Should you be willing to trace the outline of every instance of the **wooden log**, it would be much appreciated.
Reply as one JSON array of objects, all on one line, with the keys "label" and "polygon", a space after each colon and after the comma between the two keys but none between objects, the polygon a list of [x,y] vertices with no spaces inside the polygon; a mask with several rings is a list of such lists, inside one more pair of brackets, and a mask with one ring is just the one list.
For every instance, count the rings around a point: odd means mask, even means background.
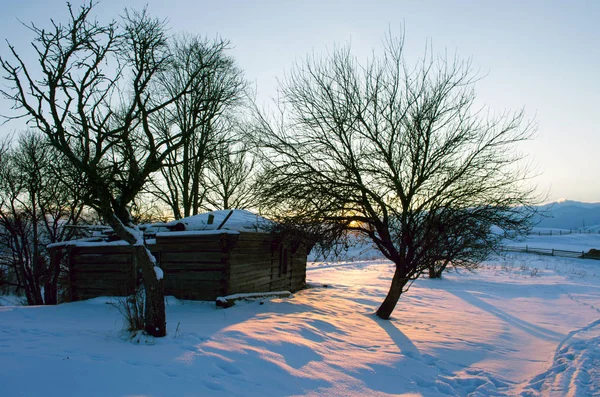
[{"label": "wooden log", "polygon": [[89,277],[80,277],[74,278],[74,284],[79,286],[82,285],[95,285],[93,284],[102,285],[110,285],[114,283],[121,282],[132,282],[130,275],[116,276],[111,275],[107,275],[104,277],[93,278]]},{"label": "wooden log", "polygon": [[158,246],[192,244],[198,246],[217,246],[222,249],[225,246],[230,246],[235,245],[240,235],[227,233],[225,234],[218,234],[196,235],[192,234],[188,235],[180,234],[170,236],[166,235],[157,236],[156,241]]},{"label": "wooden log", "polygon": [[178,291],[174,291],[176,292],[165,294],[174,296],[179,299],[186,300],[211,301],[215,300],[217,297],[222,295],[223,291],[217,290],[207,290],[203,291],[194,292],[188,291],[184,292]]},{"label": "wooden log", "polygon": [[234,245],[230,251],[232,253],[239,253],[243,254],[252,252],[253,253],[257,253],[261,252],[268,253],[272,252],[270,245],[270,243],[266,242],[264,243],[258,242],[255,243],[241,244]]},{"label": "wooden log", "polygon": [[271,274],[266,272],[262,272],[260,273],[247,273],[243,275],[239,274],[234,276],[235,275],[230,275],[230,285],[244,283],[255,282],[264,280],[268,281],[272,280]]},{"label": "wooden log", "polygon": [[231,277],[244,277],[248,275],[252,276],[254,274],[271,274],[271,268],[266,266],[257,265],[248,266],[243,268],[230,268],[229,271]]},{"label": "wooden log", "polygon": [[74,247],[71,251],[71,255],[86,255],[90,256],[99,255],[125,255],[133,253],[133,247],[128,245],[123,245],[121,246],[94,246]]},{"label": "wooden log", "polygon": [[213,272],[225,273],[225,267],[215,264],[216,265],[188,266],[176,266],[172,264],[161,265],[161,267],[167,275],[184,275],[190,273]]},{"label": "wooden log", "polygon": [[200,269],[209,268],[223,268],[227,266],[227,263],[224,261],[213,261],[199,262],[167,261],[161,261],[160,263],[161,267],[169,268],[169,267],[185,269],[191,269],[196,268]]},{"label": "wooden log", "polygon": [[131,254],[109,254],[105,255],[99,254],[87,255],[77,254],[73,256],[74,261],[78,264],[84,263],[89,264],[104,264],[108,263],[115,264],[126,264],[131,263]]},{"label": "wooden log", "polygon": [[181,251],[161,251],[161,263],[181,262],[202,263],[222,263],[222,261],[227,259],[227,254],[219,252],[215,252]]},{"label": "wooden log", "polygon": [[239,241],[247,241],[262,240],[266,240],[270,241],[273,239],[273,235],[269,233],[257,232],[244,231],[239,234]]},{"label": "wooden log", "polygon": [[131,268],[127,269],[115,268],[108,266],[100,268],[95,267],[93,268],[80,268],[73,271],[74,275],[80,274],[84,277],[96,277],[100,274],[116,274],[120,273],[127,274],[131,274]]},{"label": "wooden log", "polygon": [[238,251],[232,251],[229,255],[229,261],[232,263],[242,263],[258,261],[270,261],[274,258],[270,252],[260,251],[253,252],[251,251],[246,252]]},{"label": "wooden log", "polygon": [[260,271],[271,272],[272,268],[270,262],[253,262],[255,263],[235,264],[230,264],[229,268],[230,274],[242,274],[256,271]]},{"label": "wooden log", "polygon": [[248,293],[232,294],[227,296],[221,297],[216,298],[216,303],[217,307],[227,308],[235,305],[235,302],[243,300],[249,301],[254,300],[274,298],[287,298],[291,297],[291,293],[288,291],[279,291],[275,292],[268,292]]},{"label": "wooden log", "polygon": [[165,272],[166,275],[165,280],[168,278],[172,278],[175,280],[185,280],[189,282],[202,281],[219,281],[224,279],[224,274],[220,271],[199,271],[191,272],[190,271],[173,273],[170,270]]},{"label": "wooden log", "polygon": [[276,280],[269,284],[269,290],[274,291],[280,290],[284,289],[288,291],[290,284],[289,280]]},{"label": "wooden log", "polygon": [[127,279],[117,279],[115,280],[111,280],[107,281],[103,280],[85,280],[79,281],[75,283],[76,288],[97,288],[102,289],[111,290],[115,288],[115,286],[124,285],[128,285],[133,284]]},{"label": "wooden log", "polygon": [[230,285],[253,282],[257,280],[266,280],[270,281],[273,279],[272,275],[268,272],[248,272],[250,273],[238,274],[230,274],[228,279]]},{"label": "wooden log", "polygon": [[256,280],[250,281],[243,283],[230,284],[230,288],[228,288],[228,293],[236,293],[244,291],[246,292],[250,292],[269,291],[271,283],[270,280],[261,279],[263,280]]}]

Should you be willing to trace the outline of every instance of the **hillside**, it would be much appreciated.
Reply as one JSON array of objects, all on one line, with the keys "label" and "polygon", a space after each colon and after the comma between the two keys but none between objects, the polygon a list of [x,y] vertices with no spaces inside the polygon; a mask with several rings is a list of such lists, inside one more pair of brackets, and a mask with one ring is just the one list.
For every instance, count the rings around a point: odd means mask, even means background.
[{"label": "hillside", "polygon": [[538,217],[538,222],[537,227],[546,228],[572,229],[577,230],[589,230],[590,228],[594,231],[600,227],[600,203],[587,203],[568,200],[558,202],[552,203],[541,206],[539,208],[542,215]]}]

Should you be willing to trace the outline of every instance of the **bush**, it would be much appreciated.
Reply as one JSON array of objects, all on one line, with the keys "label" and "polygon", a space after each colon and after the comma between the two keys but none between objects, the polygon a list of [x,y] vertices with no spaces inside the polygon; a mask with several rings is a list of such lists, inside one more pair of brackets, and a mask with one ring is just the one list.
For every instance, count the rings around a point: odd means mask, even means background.
[{"label": "bush", "polygon": [[111,303],[121,313],[124,318],[124,321],[128,331],[133,333],[145,329],[144,316],[144,289],[142,285],[139,285],[134,294],[128,296],[118,297]]}]

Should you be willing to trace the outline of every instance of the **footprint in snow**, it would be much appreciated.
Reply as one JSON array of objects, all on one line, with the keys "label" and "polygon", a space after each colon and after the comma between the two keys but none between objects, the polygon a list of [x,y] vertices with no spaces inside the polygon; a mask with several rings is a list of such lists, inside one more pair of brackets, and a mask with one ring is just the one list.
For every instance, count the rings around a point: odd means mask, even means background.
[{"label": "footprint in snow", "polygon": [[163,374],[171,378],[175,378],[179,376],[178,375],[176,372],[167,370],[162,370]]},{"label": "footprint in snow", "polygon": [[140,366],[143,364],[137,361],[126,360],[124,361],[123,362],[129,365],[136,366]]},{"label": "footprint in snow", "polygon": [[231,364],[226,362],[222,362],[217,365],[218,369],[219,368],[228,374],[233,375],[238,375],[242,374],[242,371],[237,367]]},{"label": "footprint in snow", "polygon": [[203,386],[211,390],[216,391],[220,391],[224,390],[223,386],[220,384],[214,382],[206,381],[202,381]]}]

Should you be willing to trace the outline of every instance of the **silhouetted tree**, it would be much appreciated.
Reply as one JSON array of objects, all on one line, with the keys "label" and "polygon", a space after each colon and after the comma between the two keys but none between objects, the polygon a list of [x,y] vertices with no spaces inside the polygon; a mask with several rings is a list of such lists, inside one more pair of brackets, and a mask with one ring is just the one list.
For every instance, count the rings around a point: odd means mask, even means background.
[{"label": "silhouetted tree", "polygon": [[[161,168],[159,176],[154,177],[150,192],[171,208],[175,219],[197,214],[203,209],[206,195],[206,188],[203,184],[204,173],[209,163],[213,162],[218,155],[217,151],[230,143],[231,114],[242,105],[245,97],[246,83],[233,58],[227,54],[229,42],[219,38],[212,40],[181,35],[175,42],[172,53],[172,67],[163,75],[166,92],[177,98],[169,112],[160,113],[165,127],[175,125],[180,131],[186,131],[185,139],[175,150],[171,150],[166,158],[167,167]],[[190,87],[184,95],[176,95],[190,82]]]},{"label": "silhouetted tree", "polygon": [[255,208],[259,205],[256,198],[255,183],[255,159],[248,149],[243,145],[235,145],[234,142],[225,142],[218,146],[214,157],[208,164],[204,174],[204,184],[207,190],[205,199],[208,206],[212,209],[242,209]]},{"label": "silhouetted tree", "polygon": [[265,171],[261,178],[262,208],[287,223],[307,226],[317,236],[322,229],[330,241],[338,240],[353,231],[369,238],[385,257],[396,265],[390,289],[376,315],[388,319],[401,295],[418,276],[432,268],[434,273],[448,265],[472,268],[496,248],[501,236],[494,233],[491,226],[521,232],[528,228],[530,216],[526,209],[534,200],[532,187],[527,186],[528,168],[519,166],[522,157],[516,150],[516,144],[531,137],[531,126],[523,123],[522,112],[494,117],[475,106],[474,76],[468,63],[453,59],[427,57],[415,67],[409,66],[403,58],[403,40],[388,38],[384,54],[361,65],[347,48],[338,48],[323,58],[311,57],[296,65],[283,81],[281,87],[282,100],[279,117],[272,117],[258,113],[256,135],[263,150],[262,161]]},{"label": "silhouetted tree", "polygon": [[46,136],[50,143],[81,173],[92,194],[89,203],[123,240],[132,245],[136,262],[142,271],[145,289],[145,330],[153,336],[166,335],[166,323],[162,271],[146,246],[142,233],[132,222],[129,206],[153,173],[159,172],[166,159],[186,142],[194,128],[183,128],[174,123],[165,123],[175,111],[179,100],[198,88],[198,78],[204,71],[204,63],[194,64],[182,77],[176,88],[170,85],[167,77],[178,64],[163,21],[150,17],[146,11],[127,11],[120,22],[100,23],[90,15],[94,4],[90,2],[77,9],[68,4],[70,18],[66,24],[53,22],[47,30],[32,24],[28,27],[35,35],[33,46],[38,63],[27,63],[9,43],[11,59],[3,56],[0,61],[8,88],[2,91],[5,97],[13,101],[15,109],[21,113],[14,117],[23,117]]},{"label": "silhouetted tree", "polygon": [[64,226],[76,224],[82,217],[84,209],[85,192],[78,182],[78,177],[60,154],[50,146],[41,134],[30,131],[19,136],[16,147],[9,146],[10,139],[4,141],[0,150],[0,264],[5,274],[0,282],[14,287],[17,293],[23,291],[29,305],[56,304],[58,297],[58,284],[61,273],[61,262],[46,249],[49,244],[67,240],[73,237],[75,230]]}]

